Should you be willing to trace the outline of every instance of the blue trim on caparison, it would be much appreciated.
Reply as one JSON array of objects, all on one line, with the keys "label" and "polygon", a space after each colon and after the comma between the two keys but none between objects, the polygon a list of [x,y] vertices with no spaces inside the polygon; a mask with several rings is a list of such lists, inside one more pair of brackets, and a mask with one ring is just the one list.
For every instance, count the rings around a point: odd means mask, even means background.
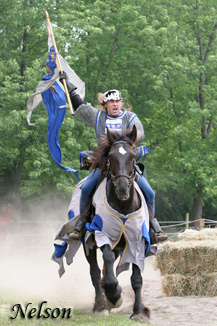
[{"label": "blue trim on caparison", "polygon": [[93,219],[92,223],[86,223],[86,229],[91,232],[94,231],[102,231],[103,226],[103,222],[101,217],[97,214],[96,214]]},{"label": "blue trim on caparison", "polygon": [[74,211],[72,210],[71,209],[68,213],[68,218],[70,221],[73,217],[74,219],[75,214],[74,216]]},{"label": "blue trim on caparison", "polygon": [[57,244],[54,244],[55,249],[54,254],[55,257],[57,258],[61,258],[64,254],[67,248],[68,244],[65,242],[64,241],[61,245]]},{"label": "blue trim on caparison", "polygon": [[151,244],[150,237],[148,231],[146,227],[145,220],[142,226],[142,235],[147,243],[147,246],[145,252],[145,256],[147,256],[147,254],[150,250],[151,248]]},{"label": "blue trim on caparison", "polygon": [[128,218],[121,218],[122,221],[125,226],[126,221],[127,223]]}]

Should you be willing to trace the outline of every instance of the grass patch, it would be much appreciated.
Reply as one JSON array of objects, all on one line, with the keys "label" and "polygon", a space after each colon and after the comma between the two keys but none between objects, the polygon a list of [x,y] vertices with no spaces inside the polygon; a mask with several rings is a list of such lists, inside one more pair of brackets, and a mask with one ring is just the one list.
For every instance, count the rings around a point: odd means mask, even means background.
[{"label": "grass patch", "polygon": [[[15,313],[11,309],[14,303],[4,300],[0,296],[0,325],[3,326],[13,325],[16,326],[54,326],[56,325],[79,326],[137,326],[141,325],[145,326],[146,324],[135,321],[130,320],[128,316],[117,314],[109,314],[109,316],[98,316],[93,314],[89,311],[80,309],[72,310],[71,314],[71,318],[66,318],[62,319],[61,317],[53,318],[50,317],[46,319],[44,318],[38,318],[34,317],[30,319],[26,317],[27,318],[21,318],[19,314],[14,320],[9,317],[15,317]],[[31,305],[31,308],[38,308],[38,305]],[[24,308],[24,304],[20,302],[22,305]],[[53,306],[49,308],[55,309]]]}]

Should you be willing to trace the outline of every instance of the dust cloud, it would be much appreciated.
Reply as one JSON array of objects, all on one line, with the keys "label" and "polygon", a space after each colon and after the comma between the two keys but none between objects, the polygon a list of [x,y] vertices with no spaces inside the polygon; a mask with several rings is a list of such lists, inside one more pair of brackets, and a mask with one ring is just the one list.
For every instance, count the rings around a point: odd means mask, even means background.
[{"label": "dust cloud", "polygon": [[[41,301],[46,301],[49,307],[85,309],[91,313],[95,296],[89,273],[89,266],[84,256],[83,249],[81,246],[72,263],[69,267],[65,264],[66,273],[59,279],[58,270],[58,265],[50,259],[54,250],[53,244],[55,236],[60,227],[67,221],[67,217],[68,203],[63,203],[53,198],[48,202],[42,203],[38,206],[31,206],[27,214],[23,216],[18,227],[13,228],[13,220],[10,224],[7,236],[0,237],[0,288],[1,292],[0,296],[4,299],[7,309],[16,304],[21,304],[32,303],[37,306]],[[154,265],[155,257],[150,257],[145,260],[145,269],[143,273],[143,284],[142,295],[143,303],[152,310],[151,324],[157,326],[175,326],[179,325],[192,326],[202,325],[211,326],[215,326],[217,318],[217,298],[199,297],[165,297],[162,291],[161,284],[161,278],[159,270],[155,270]],[[134,295],[130,283],[131,270],[119,275],[118,280],[122,288],[123,298],[123,303],[120,308],[111,311],[121,314],[131,316],[134,302]],[[98,251],[99,264],[102,268],[102,260],[100,251]],[[5,307],[1,307],[0,311]]]},{"label": "dust cloud", "polygon": [[0,276],[0,286],[1,292],[10,302],[17,303],[31,302],[37,304],[42,301],[47,301],[49,305],[60,307],[86,307],[91,309],[94,301],[94,294],[89,273],[89,265],[86,260],[81,246],[75,258],[73,263],[69,266],[65,264],[66,273],[60,279],[58,273],[58,264],[51,260],[52,253],[54,252],[54,239],[58,230],[67,220],[68,203],[51,199],[37,205],[32,205],[27,212],[23,215],[19,224],[14,227],[13,218],[9,224],[6,235],[0,237],[0,257],[1,261]]},{"label": "dust cloud", "polygon": [[[8,230],[8,234],[6,238],[1,238],[0,249],[1,266],[0,271],[0,286],[1,292],[11,301],[12,298],[14,304],[18,303],[31,302],[36,304],[42,301],[47,301],[49,305],[60,307],[86,308],[91,310],[94,304],[95,294],[91,281],[89,270],[89,265],[85,258],[82,245],[74,258],[73,262],[69,267],[65,261],[64,265],[66,273],[59,279],[58,269],[59,265],[50,259],[54,250],[54,238],[61,225],[67,221],[68,203],[59,201],[57,198],[51,198],[37,205],[32,205],[29,209],[23,216],[17,228],[13,228],[13,220]],[[118,279],[121,286],[127,286],[130,292],[130,297],[134,297],[130,284],[131,270],[120,275]],[[102,258],[100,250],[98,252],[98,262],[101,269],[103,267]],[[150,274],[154,275],[159,272],[152,271]],[[129,300],[128,295],[126,295],[126,300]]]}]

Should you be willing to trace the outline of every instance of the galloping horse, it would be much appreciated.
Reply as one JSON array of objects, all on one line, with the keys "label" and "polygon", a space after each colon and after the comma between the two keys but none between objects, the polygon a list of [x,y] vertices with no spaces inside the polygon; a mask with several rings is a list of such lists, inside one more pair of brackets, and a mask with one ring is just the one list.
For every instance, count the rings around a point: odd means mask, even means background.
[{"label": "galloping horse", "polygon": [[[134,148],[137,136],[137,131],[135,125],[132,130],[126,131],[124,135],[114,134],[107,129],[107,135],[102,143],[96,150],[93,157],[93,169],[100,168],[106,175],[97,190],[93,198],[93,204],[95,207],[95,216],[90,226],[95,232],[95,239],[97,246],[101,249],[104,263],[103,272],[103,277],[101,280],[101,272],[97,262],[96,246],[92,249],[85,253],[90,266],[90,272],[93,285],[95,289],[95,298],[94,311],[96,312],[105,309],[118,307],[121,303],[121,289],[113,270],[115,260],[120,254],[119,273],[123,270],[125,265],[132,263],[132,267],[131,284],[135,294],[135,298],[133,312],[130,318],[135,319],[142,319],[146,321],[150,318],[150,310],[143,305],[141,296],[142,282],[141,270],[144,268],[145,250],[147,243],[142,233],[145,227],[148,235],[148,222],[145,223],[144,213],[147,212],[147,207],[144,208],[144,199],[140,192],[136,182],[134,180],[136,176],[135,169],[135,157]],[[105,216],[103,217],[102,207],[105,212]],[[98,202],[101,197],[102,203]],[[106,301],[103,299],[105,293]],[[116,230],[119,226],[120,230]]]}]

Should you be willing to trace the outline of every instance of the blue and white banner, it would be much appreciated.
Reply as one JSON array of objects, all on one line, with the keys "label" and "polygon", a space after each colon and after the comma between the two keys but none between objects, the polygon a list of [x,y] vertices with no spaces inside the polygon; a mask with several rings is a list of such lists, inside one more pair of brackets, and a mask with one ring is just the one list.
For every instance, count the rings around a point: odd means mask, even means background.
[{"label": "blue and white banner", "polygon": [[[43,76],[41,81],[38,86],[35,93],[30,96],[27,102],[27,106],[28,110],[27,119],[29,125],[35,125],[35,123],[31,123],[30,120],[33,111],[39,104],[43,100],[48,113],[48,123],[47,140],[50,152],[54,160],[58,165],[62,169],[67,171],[72,172],[76,175],[77,179],[79,179],[77,170],[68,167],[64,167],[61,163],[62,159],[61,150],[59,143],[59,131],[65,116],[66,110],[66,98],[64,89],[63,85],[59,81],[59,69],[56,63],[56,55],[51,36],[49,34],[48,41],[48,59],[46,63],[48,73]],[[62,70],[66,72],[70,80],[77,88],[77,92],[81,97],[83,99],[85,95],[85,84],[68,65],[66,61],[59,54],[59,58],[62,66]]]}]

